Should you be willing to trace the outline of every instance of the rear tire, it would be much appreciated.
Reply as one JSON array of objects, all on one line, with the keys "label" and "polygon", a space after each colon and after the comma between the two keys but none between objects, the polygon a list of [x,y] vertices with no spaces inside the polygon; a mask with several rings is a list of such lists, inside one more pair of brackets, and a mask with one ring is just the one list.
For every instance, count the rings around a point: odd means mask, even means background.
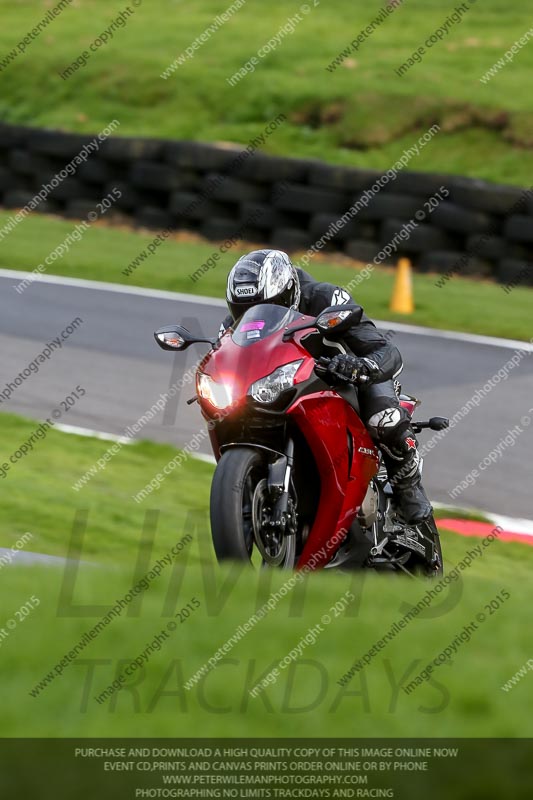
[{"label": "rear tire", "polygon": [[433,516],[432,514],[429,522],[429,519],[425,524],[430,528],[432,535],[432,539],[434,546],[436,560],[432,567],[427,571],[427,577],[439,578],[443,576],[444,572],[443,558],[439,532]]},{"label": "rear tire", "polygon": [[433,550],[433,558],[431,564],[426,560],[421,560],[414,556],[414,563],[418,565],[418,572],[425,577],[432,578],[439,578],[443,576],[443,559],[439,532],[432,514],[430,517],[415,526],[424,539],[430,542]]}]

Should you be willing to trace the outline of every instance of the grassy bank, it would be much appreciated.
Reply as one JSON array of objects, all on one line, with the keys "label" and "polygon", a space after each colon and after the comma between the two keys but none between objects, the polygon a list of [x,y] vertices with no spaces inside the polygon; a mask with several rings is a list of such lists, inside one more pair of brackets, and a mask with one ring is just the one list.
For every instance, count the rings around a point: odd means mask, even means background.
[{"label": "grassy bank", "polygon": [[[33,594],[42,603],[1,640],[0,675],[11,687],[3,702],[3,736],[174,736],[178,728],[192,736],[299,736],[303,728],[313,736],[529,736],[532,689],[528,677],[507,694],[499,689],[529,658],[528,611],[533,592],[527,578],[533,563],[531,547],[495,542],[419,616],[342,689],[336,682],[426,591],[430,584],[365,575],[316,574],[307,579],[303,589],[294,589],[227,654],[227,658],[190,692],[182,686],[286,580],[287,574],[216,568],[209,540],[207,508],[211,466],[190,461],[175,473],[140,507],[130,497],[176,453],[169,446],[141,443],[126,447],[78,494],[70,486],[104,453],[109,443],[51,431],[2,481],[4,501],[0,510],[0,546],[11,547],[26,530],[33,536],[24,549],[63,556],[71,544],[74,515],[87,515],[86,533],[79,556],[83,562],[75,576],[54,566],[2,566],[0,629]],[[80,657],[33,697],[29,693],[98,620],[183,536],[193,537],[174,562],[152,580],[148,589],[87,645]],[[100,705],[95,699],[195,596],[200,604],[120,692]],[[400,687],[411,680],[481,612],[487,616],[469,642],[463,643],[451,662],[438,668],[431,680],[407,695]],[[293,648],[329,612],[331,620],[298,660],[255,700],[248,691]],[[35,422],[3,413],[0,417],[1,457],[4,462],[34,430]],[[443,532],[443,544],[448,570],[479,542]],[[330,608],[349,590],[354,596],[347,613],[336,618]],[[511,598],[492,615],[483,607],[505,588]]]},{"label": "grassy bank", "polygon": [[[532,114],[525,86],[533,63],[533,49],[528,44],[486,84],[479,79],[531,26],[527,7],[491,0],[473,5],[436,45],[427,48],[423,59],[400,77],[396,71],[454,11],[437,0],[411,0],[396,10],[355,51],[346,53],[337,67],[334,62],[386,4],[378,1],[358,7],[349,0],[310,3],[303,14],[300,5],[270,0],[267,14],[250,1],[207,36],[190,58],[185,51],[231,3],[209,0],[193,6],[157,0],[137,6],[121,27],[116,25],[106,44],[91,51],[90,46],[112,23],[122,9],[101,0],[84,0],[69,6],[20,52],[18,44],[44,16],[49,6],[39,0],[9,4],[2,10],[4,23],[0,32],[0,118],[13,122],[92,132],[101,131],[113,118],[121,122],[118,133],[245,143],[261,133],[272,118],[284,112],[289,120],[266,142],[268,152],[319,158],[332,162],[386,169],[435,121],[443,130],[409,168],[463,174],[520,185],[533,168]],[[277,43],[240,81],[228,81],[277,34]],[[67,78],[60,76],[86,50],[90,57]],[[160,75],[183,54],[183,61],[165,80]]]}]

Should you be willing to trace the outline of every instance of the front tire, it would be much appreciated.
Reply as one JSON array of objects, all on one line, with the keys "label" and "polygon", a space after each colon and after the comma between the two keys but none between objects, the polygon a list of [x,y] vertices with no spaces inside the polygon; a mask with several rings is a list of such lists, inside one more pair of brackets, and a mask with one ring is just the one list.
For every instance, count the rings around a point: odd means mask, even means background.
[{"label": "front tire", "polygon": [[235,560],[251,563],[254,552],[254,548],[259,551],[264,565],[292,569],[296,562],[296,539],[294,535],[285,536],[281,533],[278,538],[268,543],[263,541],[262,529],[258,521],[265,503],[267,463],[262,453],[250,447],[232,447],[224,453],[217,465],[211,486],[210,509],[211,529],[214,548],[218,561]]}]

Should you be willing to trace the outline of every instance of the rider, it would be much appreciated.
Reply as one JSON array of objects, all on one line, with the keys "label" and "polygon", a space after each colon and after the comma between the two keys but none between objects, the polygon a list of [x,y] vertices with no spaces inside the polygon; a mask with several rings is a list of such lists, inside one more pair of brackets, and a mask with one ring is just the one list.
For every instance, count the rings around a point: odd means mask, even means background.
[{"label": "rider", "polygon": [[[421,485],[420,462],[417,444],[408,413],[400,406],[393,380],[404,368],[399,350],[385,339],[370,319],[363,314],[361,321],[349,329],[341,338],[352,354],[337,354],[331,359],[328,369],[336,379],[357,384],[363,374],[368,380],[358,388],[361,416],[371,436],[380,447],[393,491],[393,504],[406,523],[415,524],[431,516],[432,507]],[[265,249],[253,251],[239,259],[228,275],[226,298],[230,313],[221,323],[220,336],[251,306],[265,302],[294,308],[307,315],[316,316],[327,307],[354,302],[348,292],[342,288],[328,283],[318,282],[303,270],[295,267],[286,253],[278,250]]]}]

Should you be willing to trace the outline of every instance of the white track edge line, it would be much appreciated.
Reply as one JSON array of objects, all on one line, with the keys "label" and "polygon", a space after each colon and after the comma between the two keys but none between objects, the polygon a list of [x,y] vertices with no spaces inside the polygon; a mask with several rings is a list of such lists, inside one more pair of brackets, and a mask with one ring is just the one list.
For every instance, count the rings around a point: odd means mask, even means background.
[{"label": "white track edge line", "polygon": [[115,442],[124,445],[132,444],[135,441],[130,438],[109,433],[81,427],[59,423],[55,423],[53,428],[65,433]]}]

